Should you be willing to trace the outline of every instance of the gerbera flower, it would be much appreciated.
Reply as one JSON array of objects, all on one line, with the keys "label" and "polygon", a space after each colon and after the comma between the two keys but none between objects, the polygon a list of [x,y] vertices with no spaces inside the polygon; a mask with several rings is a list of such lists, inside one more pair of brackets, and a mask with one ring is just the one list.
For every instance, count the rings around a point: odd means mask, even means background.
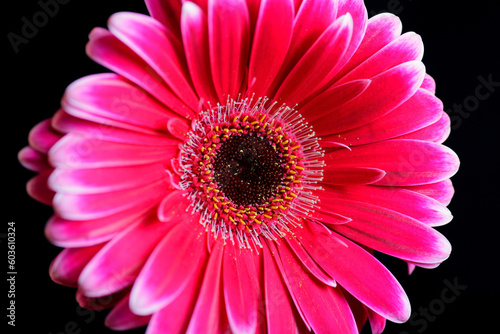
[{"label": "gerbera flower", "polygon": [[381,333],[387,320],[404,323],[410,316],[410,303],[398,280],[373,256],[375,250],[406,261],[410,267],[433,268],[450,256],[451,245],[434,227],[450,222],[452,216],[446,207],[454,191],[449,179],[458,169],[457,155],[441,144],[449,135],[449,119],[435,94],[435,84],[422,65],[423,41],[416,33],[403,33],[399,19],[389,13],[368,18],[362,0],[211,0],[207,1],[149,0],[146,4],[152,16],[121,12],[110,17],[107,28],[94,28],[87,46],[88,56],[115,73],[96,74],[77,80],[66,89],[61,108],[53,117],[36,125],[28,137],[30,145],[19,153],[21,163],[39,174],[27,183],[29,195],[53,207],[55,212],[45,228],[49,240],[64,249],[51,264],[50,274],[55,282],[77,288],[77,299],[83,307],[95,307],[95,298],[109,295],[107,326],[121,331],[148,324],[147,333],[287,332],[358,333],[368,319],[374,333]]}]

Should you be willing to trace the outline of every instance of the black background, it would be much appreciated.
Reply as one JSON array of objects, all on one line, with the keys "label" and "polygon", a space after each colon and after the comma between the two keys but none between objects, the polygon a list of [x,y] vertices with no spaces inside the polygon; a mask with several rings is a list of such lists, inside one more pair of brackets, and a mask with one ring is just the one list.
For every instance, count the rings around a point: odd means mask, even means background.
[{"label": "black background", "polygon": [[[388,323],[385,333],[488,333],[498,331],[499,271],[499,219],[497,214],[499,205],[499,166],[500,87],[476,105],[472,105],[480,76],[500,83],[500,36],[499,21],[500,7],[497,1],[478,0],[469,2],[414,0],[388,0],[382,1],[365,1],[370,16],[382,11],[391,11],[401,17],[404,31],[415,31],[423,37],[425,48],[424,62],[428,72],[436,79],[438,95],[454,120],[452,134],[445,144],[453,149],[461,158],[461,168],[453,180],[457,192],[449,207],[455,218],[449,225],[437,228],[452,242],[453,250],[451,257],[436,270],[418,269],[409,277],[402,262],[383,257],[383,261],[395,274],[409,295],[415,315],[413,321],[400,325]],[[56,14],[38,29],[37,34],[15,52],[7,37],[9,31],[20,35],[24,16],[30,20],[41,9],[36,0],[3,3],[4,32],[3,36],[4,76],[2,123],[4,173],[2,210],[0,232],[3,284],[0,293],[2,302],[1,323],[6,325],[7,288],[5,284],[7,265],[6,234],[9,220],[16,222],[16,328],[9,327],[8,333],[114,333],[102,326],[107,311],[81,314],[74,298],[75,290],[57,285],[49,279],[48,266],[60,250],[44,239],[43,226],[51,214],[51,209],[30,199],[25,192],[25,182],[35,174],[22,168],[17,161],[17,152],[26,145],[29,129],[41,120],[50,117],[57,108],[65,87],[78,78],[88,74],[106,71],[87,58],[84,50],[88,34],[94,26],[105,26],[108,16],[117,11],[147,12],[142,1],[120,1],[72,0],[60,6]],[[447,282],[455,282],[465,287],[452,303],[442,297]],[[453,111],[453,105],[469,103],[470,112],[461,115]],[[74,322],[75,330],[65,326]],[[427,317],[423,315],[424,309],[429,309]],[[366,326],[363,333],[371,333]],[[143,333],[142,329],[129,333]],[[448,291],[445,297],[454,295]]]}]

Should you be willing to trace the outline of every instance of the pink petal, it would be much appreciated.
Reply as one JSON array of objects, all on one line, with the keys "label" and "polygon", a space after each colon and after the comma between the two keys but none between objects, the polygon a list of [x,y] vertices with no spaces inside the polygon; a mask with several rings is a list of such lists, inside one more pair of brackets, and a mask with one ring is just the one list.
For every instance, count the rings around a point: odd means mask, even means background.
[{"label": "pink petal", "polygon": [[217,93],[220,101],[224,103],[228,97],[236,99],[246,71],[246,65],[248,60],[249,46],[249,16],[247,7],[244,0],[210,0],[208,3],[208,24],[211,68],[215,87]]},{"label": "pink petal", "polygon": [[401,35],[402,27],[400,19],[396,16],[390,13],[383,13],[374,16],[367,20],[367,24],[366,31],[359,46],[349,61],[336,77],[340,78],[356,67],[375,53]]},{"label": "pink petal", "polygon": [[69,133],[54,145],[49,153],[49,161],[54,167],[73,168],[96,168],[113,167],[146,164],[165,161],[165,163],[175,156],[177,156],[178,150],[178,146],[168,146],[160,147],[136,145],[109,142],[99,138],[83,136]]},{"label": "pink petal", "polygon": [[94,246],[79,248],[69,248],[62,250],[52,262],[49,269],[50,276],[53,281],[59,284],[70,287],[77,287],[78,277],[85,266],[92,258],[105,244],[94,245]]},{"label": "pink petal", "polygon": [[293,237],[287,236],[283,239],[285,239],[291,250],[295,255],[304,268],[308,271],[317,279],[321,282],[327,285],[334,287],[336,286],[336,282],[318,266],[306,251],[297,239]]},{"label": "pink petal", "polygon": [[300,107],[300,113],[306,117],[307,121],[311,122],[319,118],[329,114],[334,110],[341,107],[350,101],[358,97],[361,93],[365,91],[371,81],[367,79],[363,80],[357,80],[341,85],[332,87],[314,99],[306,103],[304,106]]},{"label": "pink petal", "polygon": [[50,119],[45,119],[47,120],[42,121],[36,125],[32,128],[29,134],[28,139],[30,146],[39,152],[46,154],[50,149],[62,136],[62,135],[53,130],[50,124]]},{"label": "pink petal", "polygon": [[369,308],[366,308],[366,313],[367,311],[369,321],[372,332],[372,334],[381,334],[385,328],[386,323],[386,319]]},{"label": "pink petal", "polygon": [[337,10],[337,1],[331,0],[322,1],[308,0],[304,0],[301,4],[294,21],[292,38],[286,58],[274,84],[279,86],[297,63],[323,32],[329,27],[331,23],[335,21]]},{"label": "pink petal", "polygon": [[103,242],[108,241],[124,229],[133,224],[139,219],[143,219],[149,210],[138,211],[134,208],[112,215],[92,220],[76,221],[64,219],[56,215],[49,219],[45,227],[45,234],[48,240],[55,245],[61,247],[85,247],[95,245]]},{"label": "pink petal", "polygon": [[250,57],[248,78],[250,90],[258,97],[267,96],[267,90],[278,73],[285,58],[290,42],[292,33],[294,12],[293,3],[291,0],[263,0],[261,4],[258,19],[256,25],[255,34]]},{"label": "pink petal", "polygon": [[443,143],[447,139],[450,134],[451,130],[450,123],[450,118],[446,112],[442,112],[439,120],[430,125],[426,127],[410,133],[403,135],[397,138],[406,139],[413,139],[424,140],[439,143]]},{"label": "pink petal", "polygon": [[332,198],[337,198],[369,203],[395,211],[413,218],[429,226],[438,226],[443,225],[451,221],[452,217],[451,212],[442,204],[436,200],[418,193],[403,188],[393,187],[368,186],[348,187],[337,187],[329,186],[325,189],[325,193],[319,191],[318,195],[321,200],[324,196],[326,202]]},{"label": "pink petal", "polygon": [[65,111],[74,116],[88,120],[95,121],[102,120],[103,123],[122,125],[123,128],[140,131],[144,129],[166,132],[166,124],[169,119],[176,117],[175,114],[154,100],[142,89],[130,83],[121,77],[112,73],[92,75],[79,79],[71,84],[67,89],[62,103]]},{"label": "pink petal", "polygon": [[48,186],[47,183],[48,178],[52,170],[48,169],[50,170],[45,170],[40,173],[29,180],[26,185],[26,190],[29,196],[38,201],[44,204],[48,205],[52,205],[55,194]]},{"label": "pink petal", "polygon": [[[417,61],[412,61],[397,66],[370,79],[372,80],[367,89],[357,98],[350,101],[339,108],[334,105],[330,110],[330,114],[311,122],[310,122],[318,136],[326,135],[340,132],[352,129],[368,123],[388,113],[400,105],[412,96],[418,89],[423,79],[425,73],[425,69],[422,63]],[[353,113],[359,117],[352,117]]]},{"label": "pink petal", "polygon": [[194,87],[202,100],[211,102],[215,105],[218,101],[217,94],[212,80],[212,76],[210,64],[208,36],[208,25],[206,15],[198,6],[191,2],[185,1],[182,8],[181,24],[182,36],[187,62]]},{"label": "pink petal", "polygon": [[267,324],[267,329],[270,334],[281,333],[295,333],[297,329],[296,318],[297,320],[300,316],[294,314],[298,312],[295,309],[294,303],[289,294],[286,285],[276,264],[275,261],[280,261],[279,259],[273,260],[279,254],[272,253],[266,243],[263,243],[264,275],[265,292]]},{"label": "pink petal", "polygon": [[167,224],[157,221],[154,215],[140,221],[124,230],[104,246],[92,259],[83,270],[79,278],[79,286],[85,295],[91,297],[105,296],[117,292],[133,283],[150,254],[159,242],[171,228],[171,224]]},{"label": "pink petal", "polygon": [[[180,99],[186,103],[192,110],[197,110],[198,102],[198,98],[192,89],[187,68],[182,49],[182,45],[176,38],[172,38],[171,33],[162,25],[157,21],[143,14],[131,13],[122,13],[114,13],[108,20],[108,27],[113,34],[151,66]],[[160,49],[157,45],[161,45]]]},{"label": "pink petal", "polygon": [[357,147],[353,151],[341,150],[334,152],[325,155],[325,161],[334,168],[355,167],[366,167],[382,169],[387,173],[385,177],[376,183],[379,185],[392,185],[396,186],[407,185],[417,185],[437,182],[449,178],[455,174],[459,165],[459,160],[455,153],[450,149],[444,146],[424,141],[396,139],[398,140],[390,140]]},{"label": "pink petal", "polygon": [[18,159],[22,166],[32,171],[39,172],[52,168],[48,162],[47,155],[39,152],[28,145],[19,151],[18,155]]},{"label": "pink petal", "polygon": [[115,36],[105,29],[99,28],[95,28],[90,35],[90,40],[86,48],[87,55],[93,60],[128,79],[144,89],[173,111],[189,119],[194,118],[194,113],[185,103],[178,98],[175,94],[156,73],[152,67],[150,66]]},{"label": "pink petal", "polygon": [[160,0],[145,0],[145,3],[150,14],[154,18],[160,22],[171,32],[177,36],[181,35],[180,34],[179,27],[179,23],[181,14],[182,0],[176,0],[166,1]]},{"label": "pink petal", "polygon": [[113,167],[94,169],[72,169],[56,168],[49,178],[48,183],[49,187],[56,192],[60,192],[80,194],[92,194],[122,190],[135,188],[159,181],[168,177],[165,171],[165,165],[162,163],[150,164],[132,166]]},{"label": "pink petal", "polygon": [[[52,126],[57,130],[63,133],[70,133],[93,138],[96,142],[101,140],[119,143],[139,145],[150,146],[167,146],[181,144],[178,140],[164,133],[150,134],[146,134],[115,127],[121,125],[115,122],[114,123],[115,126],[111,126],[108,121],[103,119],[98,123],[93,122],[74,117],[60,109],[52,118]],[[178,118],[173,118],[170,120],[175,120]]]},{"label": "pink petal", "polygon": [[180,295],[173,301],[152,315],[150,322],[147,329],[146,334],[181,333],[185,333],[189,324],[190,318],[197,300],[203,277],[200,273],[187,278],[188,282],[181,295]]},{"label": "pink petal", "polygon": [[114,306],[121,300],[125,297],[128,292],[128,288],[108,295],[97,297],[89,297],[83,294],[82,290],[78,289],[76,293],[76,300],[81,308],[95,311],[99,311],[104,310],[110,308]]},{"label": "pink petal", "polygon": [[435,94],[436,88],[436,84],[434,79],[428,74],[426,74],[424,78],[424,80],[421,86],[422,89],[425,89],[434,94]]},{"label": "pink petal", "polygon": [[166,192],[171,191],[171,185],[169,179],[163,179],[153,183],[135,188],[123,190],[92,194],[87,194],[57,193],[54,198],[53,202],[53,206],[56,213],[65,219],[82,221],[83,220],[91,220],[105,217],[111,215],[133,208],[137,210],[142,210],[151,207],[159,202]]},{"label": "pink petal", "polygon": [[350,308],[339,287],[335,288],[325,285],[308,275],[299,265],[299,261],[288,247],[284,244],[278,247],[284,271],[286,275],[285,280],[287,281],[292,294],[294,294],[298,302],[298,307],[300,307],[312,328],[317,333],[340,333],[344,334],[353,333],[358,333],[356,324]]},{"label": "pink petal", "polygon": [[424,195],[435,199],[440,202],[444,205],[448,205],[451,201],[454,194],[454,188],[452,184],[451,180],[447,179],[436,183],[417,186],[408,186],[404,188]]},{"label": "pink petal", "polygon": [[384,177],[386,173],[381,169],[361,167],[337,168],[327,168],[330,166],[326,166],[323,172],[323,178],[322,183],[341,185],[357,185],[368,184],[376,182],[380,180]]},{"label": "pink petal", "polygon": [[353,240],[376,250],[405,260],[426,263],[432,263],[441,262],[448,258],[451,251],[451,246],[448,240],[441,234],[432,228],[408,216],[403,215],[395,211],[372,204],[332,197],[329,201],[322,201],[322,206],[353,219],[349,224],[331,225],[332,229]]},{"label": "pink petal", "polygon": [[410,317],[410,306],[408,298],[401,286],[390,272],[376,259],[369,253],[354,243],[332,231],[311,223],[306,225],[303,229],[297,230],[296,234],[303,244],[305,249],[310,253],[314,260],[344,288],[361,302],[393,322],[404,322]]},{"label": "pink petal", "polygon": [[130,310],[129,305],[129,299],[130,295],[128,294],[116,304],[106,317],[105,321],[105,325],[110,328],[114,330],[121,331],[129,330],[144,326],[148,324],[151,317],[149,316],[140,316],[135,314]]},{"label": "pink petal", "polygon": [[247,249],[240,249],[230,244],[225,246],[223,265],[223,291],[228,319],[232,330],[236,333],[252,333],[256,332],[258,324],[258,318],[259,302],[262,298],[259,286],[259,279],[256,273],[256,269],[252,257],[259,256],[249,252]]},{"label": "pink petal", "polygon": [[214,246],[205,272],[201,289],[186,333],[192,334],[203,333],[215,333],[222,332],[225,326],[223,318],[224,310],[221,287],[223,254],[224,254],[224,247],[220,241],[216,241]]},{"label": "pink petal", "polygon": [[302,101],[314,93],[331,79],[336,72],[339,62],[342,58],[350,41],[353,28],[351,14],[346,14],[333,22],[318,39],[304,55],[282,83],[276,94],[276,100],[285,102],[291,106]]},{"label": "pink petal", "polygon": [[186,278],[198,274],[201,268],[205,265],[207,254],[204,235],[204,228],[199,222],[199,214],[194,215],[189,212],[184,212],[185,214],[173,222],[175,225],[165,238],[159,243],[146,262],[135,282],[131,292],[130,306],[133,312],[139,315],[146,315],[154,313],[175,299],[181,293],[188,283]]},{"label": "pink petal", "polygon": [[[437,121],[442,114],[443,106],[442,102],[432,94],[425,90],[419,89],[416,93],[405,102],[389,113],[379,118],[372,122],[357,128],[330,136],[326,136],[321,139],[326,140],[338,140],[350,146],[357,145],[361,145],[396,137],[425,127]],[[407,121],[411,118],[411,122]]]},{"label": "pink petal", "polygon": [[170,134],[175,137],[183,141],[187,139],[188,134],[190,130],[188,123],[184,120],[182,120],[178,118],[171,118],[167,123],[167,128]]},{"label": "pink petal", "polygon": [[370,78],[394,67],[409,61],[422,60],[423,54],[423,45],[421,37],[413,32],[408,32],[395,39],[353,69],[338,81],[336,85],[358,79]]}]

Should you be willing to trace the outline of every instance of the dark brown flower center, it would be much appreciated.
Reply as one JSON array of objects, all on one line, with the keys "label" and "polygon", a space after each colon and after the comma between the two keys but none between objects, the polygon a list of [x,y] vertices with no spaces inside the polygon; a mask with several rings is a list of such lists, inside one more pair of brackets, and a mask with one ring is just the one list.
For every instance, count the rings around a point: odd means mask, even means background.
[{"label": "dark brown flower center", "polygon": [[277,192],[277,187],[281,184],[286,172],[281,158],[279,154],[269,141],[261,137],[248,134],[247,135],[233,136],[226,141],[222,143],[215,157],[213,165],[214,169],[214,177],[218,185],[223,192],[234,204],[245,206],[255,204],[262,204],[270,197]]}]

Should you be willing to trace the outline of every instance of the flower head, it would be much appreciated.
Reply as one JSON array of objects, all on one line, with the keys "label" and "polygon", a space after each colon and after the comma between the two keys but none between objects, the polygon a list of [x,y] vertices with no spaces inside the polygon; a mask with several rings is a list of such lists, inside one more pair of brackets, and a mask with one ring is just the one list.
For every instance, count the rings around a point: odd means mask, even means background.
[{"label": "flower head", "polygon": [[368,319],[374,333],[382,332],[386,321],[405,322],[411,313],[408,298],[394,276],[373,256],[375,250],[408,262],[410,273],[415,267],[434,268],[450,255],[450,242],[432,227],[448,223],[452,217],[446,207],[454,192],[449,178],[457,171],[459,163],[455,153],[441,144],[449,135],[450,121],[435,93],[435,84],[422,65],[423,42],[416,33],[401,34],[401,22],[392,14],[381,14],[368,19],[362,0],[212,0],[206,1],[148,0],[149,16],[132,13],[116,13],[109,19],[108,29],[94,28],[86,50],[91,58],[114,72],[80,78],[67,88],[58,112],[32,129],[28,146],[18,154],[22,164],[39,174],[27,183],[28,192],[34,198],[55,208],[46,228],[47,239],[64,249],[51,264],[50,274],[55,282],[78,288],[77,299],[82,306],[93,308],[95,299],[107,295],[113,308],[105,321],[112,329],[123,330],[148,325],[146,333],[287,332],[310,330],[317,333],[358,333]]}]

